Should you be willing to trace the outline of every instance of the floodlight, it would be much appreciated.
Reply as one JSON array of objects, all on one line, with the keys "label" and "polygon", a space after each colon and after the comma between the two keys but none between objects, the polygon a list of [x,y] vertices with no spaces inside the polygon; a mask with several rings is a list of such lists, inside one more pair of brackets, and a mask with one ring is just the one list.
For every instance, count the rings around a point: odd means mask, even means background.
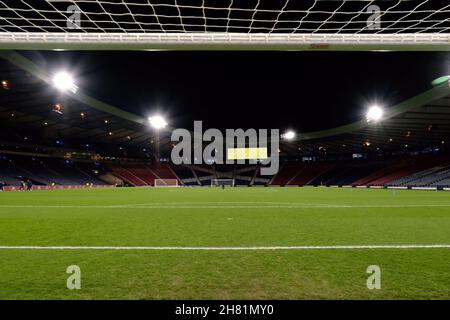
[{"label": "floodlight", "polygon": [[53,78],[53,83],[55,87],[59,90],[64,91],[69,91],[75,92],[76,88],[73,77],[68,73],[64,71],[63,71],[56,73]]},{"label": "floodlight", "polygon": [[161,129],[167,126],[168,123],[166,121],[162,116],[156,115],[155,116],[149,117],[148,120],[151,126],[156,129]]},{"label": "floodlight", "polygon": [[378,106],[373,106],[369,108],[369,109],[366,116],[368,122],[373,121],[377,122],[377,121],[381,120],[382,117],[384,112],[383,113],[383,109]]},{"label": "floodlight", "polygon": [[2,80],[1,83],[2,88],[6,90],[9,90],[9,81],[7,80]]},{"label": "floodlight", "polygon": [[290,130],[291,131],[288,131],[282,135],[283,138],[287,140],[293,140],[295,138],[296,134],[294,131]]}]

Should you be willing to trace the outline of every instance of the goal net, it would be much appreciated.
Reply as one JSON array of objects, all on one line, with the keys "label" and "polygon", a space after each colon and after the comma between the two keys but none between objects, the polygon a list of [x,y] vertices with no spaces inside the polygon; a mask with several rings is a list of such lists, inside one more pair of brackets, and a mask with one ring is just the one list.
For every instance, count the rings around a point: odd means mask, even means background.
[{"label": "goal net", "polygon": [[212,187],[223,186],[232,186],[232,188],[235,184],[234,183],[234,179],[212,179],[211,181],[211,185]]},{"label": "goal net", "polygon": [[154,182],[154,186],[157,187],[177,187],[179,186],[178,181],[177,179],[155,179]]},{"label": "goal net", "polygon": [[275,49],[357,50],[396,49],[449,50],[450,30],[450,5],[448,1],[426,0],[280,0],[125,0],[121,1],[101,0],[82,0],[78,1],[56,0],[0,1],[0,43],[3,49],[182,49],[190,48],[205,49],[234,49],[239,48],[254,49],[258,48]]}]

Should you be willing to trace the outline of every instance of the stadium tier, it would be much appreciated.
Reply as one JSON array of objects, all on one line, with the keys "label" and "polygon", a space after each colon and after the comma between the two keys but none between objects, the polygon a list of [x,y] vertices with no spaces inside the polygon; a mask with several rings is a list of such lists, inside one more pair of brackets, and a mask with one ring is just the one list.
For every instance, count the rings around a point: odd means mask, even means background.
[{"label": "stadium tier", "polygon": [[4,154],[0,156],[0,181],[3,181],[6,185],[15,186],[19,186],[22,181],[30,180],[36,185],[84,185],[88,184],[99,185],[103,185],[108,184],[95,176],[91,173],[82,169],[78,164],[68,160],[30,156],[25,156]]},{"label": "stadium tier", "polygon": [[113,166],[111,169],[113,174],[124,181],[133,186],[139,186],[150,185],[144,180],[148,174],[149,176],[149,173],[146,174],[146,176],[143,176],[139,177],[135,175],[141,173],[146,169],[138,168],[136,173],[135,168],[131,169],[130,167],[126,168],[119,166]]},{"label": "stadium tier", "polygon": [[[0,181],[9,186],[19,186],[22,181],[31,180],[34,185],[66,185],[117,185],[140,186],[155,186],[155,180],[177,180],[179,185],[194,186],[211,186],[213,181],[223,179],[233,180],[234,186],[270,185],[293,186],[373,186],[396,187],[450,187],[450,156],[443,154],[436,155],[432,154],[401,157],[396,159],[331,160],[316,162],[284,162],[278,174],[272,177],[260,176],[260,167],[255,165],[219,166],[211,165],[207,166],[189,165],[180,166],[164,163],[128,164],[115,164],[84,161],[76,162],[70,160],[39,156],[2,154],[0,158]],[[230,171],[223,171],[226,167]]]},{"label": "stadium tier", "polygon": [[178,178],[173,170],[166,164],[157,164],[151,165],[145,164],[139,165],[110,165],[111,173],[121,179],[127,183],[132,186],[155,186],[155,179],[174,179],[178,180]]},{"label": "stadium tier", "polygon": [[[417,155],[419,156],[387,160],[388,159],[368,160],[350,160],[332,161],[312,163],[286,163],[272,181],[271,185],[308,185],[317,186],[321,185],[330,186],[341,186],[345,185],[360,186],[429,186],[437,181],[446,181],[450,158],[445,155]],[[443,182],[437,186],[448,186]]]},{"label": "stadium tier", "polygon": [[357,161],[352,161],[350,165],[346,161],[338,162],[334,166],[320,175],[315,179],[308,184],[312,185],[349,185],[354,184],[357,180],[367,176],[374,172],[380,168],[384,165],[383,161]]},{"label": "stadium tier", "polygon": [[297,164],[299,163],[285,163],[285,164],[281,166],[280,170],[276,176],[274,178],[272,182],[273,185],[285,185],[289,183],[291,179],[293,179],[298,172],[304,167],[303,163]]},{"label": "stadium tier", "polygon": [[302,169],[292,178],[289,180],[288,184],[299,185],[306,185],[311,183],[315,179],[323,173],[327,171],[332,168],[334,164],[330,162],[319,162],[317,163],[306,163]]}]

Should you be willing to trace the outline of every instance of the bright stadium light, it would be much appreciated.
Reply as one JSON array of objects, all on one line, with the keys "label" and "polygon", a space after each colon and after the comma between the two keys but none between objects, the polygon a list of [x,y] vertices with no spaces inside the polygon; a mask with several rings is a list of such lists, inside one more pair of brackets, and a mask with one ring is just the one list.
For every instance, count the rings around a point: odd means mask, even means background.
[{"label": "bright stadium light", "polygon": [[373,106],[369,108],[369,109],[366,116],[368,122],[373,121],[375,122],[380,121],[383,115],[383,109],[378,106]]},{"label": "bright stadium light", "polygon": [[59,90],[63,91],[67,91],[69,90],[73,92],[77,91],[76,90],[76,85],[75,85],[73,77],[68,73],[64,71],[59,71],[61,72],[56,73],[53,78],[53,83],[55,87]]},{"label": "bright stadium light", "polygon": [[151,126],[156,129],[161,129],[167,126],[168,124],[165,119],[162,116],[156,115],[155,116],[149,117],[148,120]]},{"label": "bright stadium light", "polygon": [[290,130],[288,131],[282,135],[283,138],[287,140],[292,140],[296,137],[296,133],[294,131]]}]

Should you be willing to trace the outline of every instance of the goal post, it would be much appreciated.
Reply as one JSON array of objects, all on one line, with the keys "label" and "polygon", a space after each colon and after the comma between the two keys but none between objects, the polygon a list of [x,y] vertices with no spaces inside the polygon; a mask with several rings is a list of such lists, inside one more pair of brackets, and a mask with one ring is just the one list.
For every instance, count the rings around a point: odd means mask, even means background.
[{"label": "goal post", "polygon": [[178,180],[176,179],[155,179],[154,182],[154,187],[178,187],[179,185]]},{"label": "goal post", "polygon": [[235,183],[234,179],[212,179],[211,181],[211,185],[212,187],[229,186],[234,187]]}]

